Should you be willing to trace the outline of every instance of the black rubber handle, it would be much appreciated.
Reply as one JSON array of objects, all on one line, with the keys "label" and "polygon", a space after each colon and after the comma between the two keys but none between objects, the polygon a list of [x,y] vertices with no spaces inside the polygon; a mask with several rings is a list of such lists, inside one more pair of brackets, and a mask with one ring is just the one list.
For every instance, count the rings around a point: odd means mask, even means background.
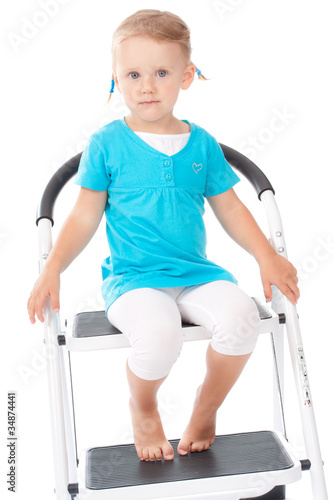
[{"label": "black rubber handle", "polygon": [[45,189],[37,209],[36,224],[38,225],[39,220],[44,218],[49,219],[54,225],[53,215],[53,211],[56,199],[62,189],[69,180],[77,173],[82,153],[82,152],[73,157],[57,170],[48,183]]},{"label": "black rubber handle", "polygon": [[226,159],[232,166],[247,178],[247,179],[252,185],[256,191],[260,201],[261,194],[265,191],[269,190],[276,194],[270,182],[264,173],[248,158],[241,153],[231,148],[220,143],[220,146],[222,149]]},{"label": "black rubber handle", "polygon": [[[77,173],[82,153],[76,155],[69,160],[53,175],[46,187],[43,194],[37,210],[36,222],[37,226],[40,219],[47,218],[54,224],[53,213],[55,202],[60,192],[67,182]],[[237,151],[227,146],[220,144],[226,159],[233,167],[245,176],[255,189],[259,198],[264,191],[270,190],[275,194],[273,187],[263,172],[250,160],[245,156]]]}]

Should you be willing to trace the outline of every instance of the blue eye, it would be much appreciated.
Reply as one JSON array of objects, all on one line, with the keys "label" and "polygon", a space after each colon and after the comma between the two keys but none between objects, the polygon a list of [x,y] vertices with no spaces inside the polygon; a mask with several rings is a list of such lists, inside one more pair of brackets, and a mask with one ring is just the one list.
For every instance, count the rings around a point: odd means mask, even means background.
[{"label": "blue eye", "polygon": [[133,72],[129,74],[129,76],[131,79],[135,79],[139,78],[139,73],[135,72]]},{"label": "blue eye", "polygon": [[159,70],[157,73],[158,76],[161,77],[165,77],[167,75],[167,71],[163,70]]}]

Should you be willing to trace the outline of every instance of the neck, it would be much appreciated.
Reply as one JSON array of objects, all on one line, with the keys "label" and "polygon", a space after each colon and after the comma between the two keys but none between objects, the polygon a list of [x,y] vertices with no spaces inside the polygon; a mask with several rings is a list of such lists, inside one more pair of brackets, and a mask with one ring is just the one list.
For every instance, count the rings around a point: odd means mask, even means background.
[{"label": "neck", "polygon": [[165,117],[165,120],[151,121],[136,120],[136,117],[131,114],[125,117],[125,121],[128,127],[132,130],[136,132],[145,132],[159,134],[178,134],[190,132],[190,125],[178,119],[173,116],[169,117]]}]

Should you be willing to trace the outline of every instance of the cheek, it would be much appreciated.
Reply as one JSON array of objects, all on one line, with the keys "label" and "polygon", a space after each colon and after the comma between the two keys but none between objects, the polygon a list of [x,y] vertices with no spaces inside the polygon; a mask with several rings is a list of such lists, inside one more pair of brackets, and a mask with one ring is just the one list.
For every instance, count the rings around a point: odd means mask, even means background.
[{"label": "cheek", "polygon": [[178,93],[180,86],[179,88],[178,83],[174,82],[169,82],[165,81],[161,87],[162,88],[164,93],[169,95],[173,95]]},{"label": "cheek", "polygon": [[180,91],[180,85],[171,84],[171,85],[165,87],[165,94],[167,98],[168,96],[170,100],[174,100],[177,99]]},{"label": "cheek", "polygon": [[126,83],[121,81],[122,82],[119,82],[117,87],[120,93],[125,97],[130,97],[133,92],[131,85],[127,84]]}]

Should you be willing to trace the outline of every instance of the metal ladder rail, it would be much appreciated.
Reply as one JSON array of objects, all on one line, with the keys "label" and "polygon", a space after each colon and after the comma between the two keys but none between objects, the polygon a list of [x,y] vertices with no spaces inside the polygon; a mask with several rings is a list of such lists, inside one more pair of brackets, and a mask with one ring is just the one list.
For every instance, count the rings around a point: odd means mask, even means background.
[{"label": "metal ladder rail", "polygon": [[[272,305],[276,313],[284,313],[286,318],[286,328],[290,354],[302,423],[304,440],[306,447],[307,454],[311,464],[310,471],[312,491],[314,500],[328,500],[328,496],[322,458],[320,449],[319,440],[310,387],[309,376],[306,365],[304,349],[296,307],[285,297],[277,289],[275,298]],[[267,190],[261,194],[261,199],[264,204],[267,216],[270,231],[271,243],[275,250],[281,255],[287,258],[287,253],[281,217],[273,193]]]}]

